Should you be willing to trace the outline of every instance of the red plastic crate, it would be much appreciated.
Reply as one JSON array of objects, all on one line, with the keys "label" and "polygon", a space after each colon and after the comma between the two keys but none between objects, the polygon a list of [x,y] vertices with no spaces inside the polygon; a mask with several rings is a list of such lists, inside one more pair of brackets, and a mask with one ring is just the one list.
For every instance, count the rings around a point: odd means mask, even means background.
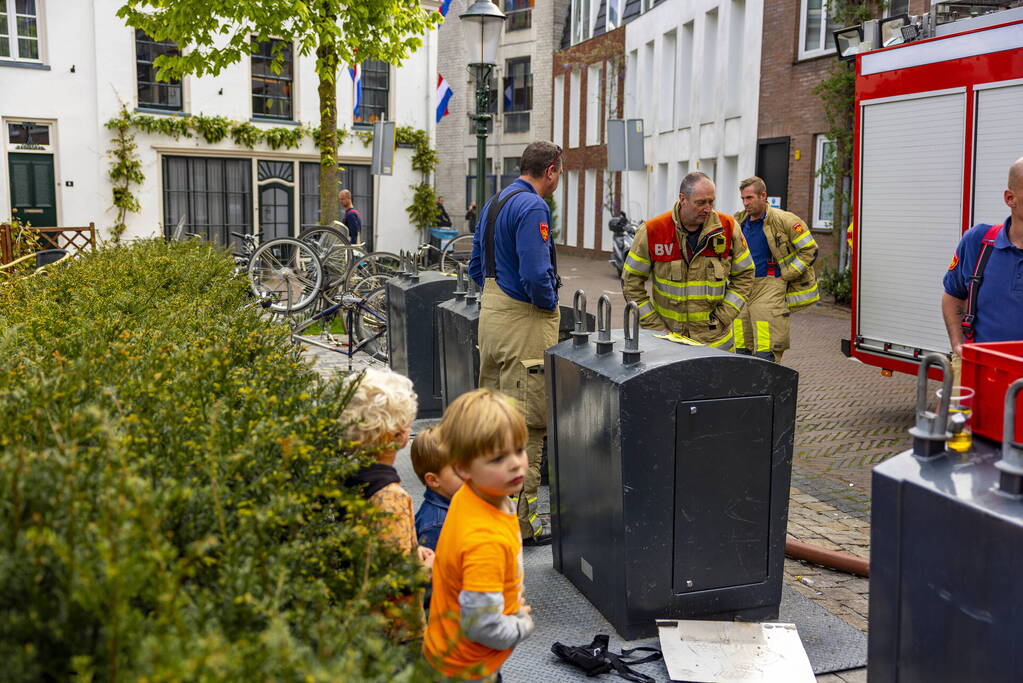
[{"label": "red plastic crate", "polygon": [[[1006,393],[1010,384],[1023,375],[1023,341],[964,344],[961,385],[975,389],[974,406],[971,422],[973,433],[1001,443],[1003,435],[1004,405]],[[1016,413],[1015,440],[1023,440],[1023,391],[1017,397]]]}]

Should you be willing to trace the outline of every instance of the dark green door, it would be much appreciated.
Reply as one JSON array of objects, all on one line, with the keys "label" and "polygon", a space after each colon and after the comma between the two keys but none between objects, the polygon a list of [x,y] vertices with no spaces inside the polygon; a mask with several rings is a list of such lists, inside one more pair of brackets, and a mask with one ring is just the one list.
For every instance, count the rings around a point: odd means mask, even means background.
[{"label": "dark green door", "polygon": [[259,193],[260,203],[260,216],[261,238],[264,242],[275,238],[292,236],[292,188],[280,183],[271,183],[260,187]]},{"label": "dark green door", "polygon": [[57,223],[53,154],[44,154],[9,153],[9,173],[11,188],[12,217],[37,227],[56,227]]}]

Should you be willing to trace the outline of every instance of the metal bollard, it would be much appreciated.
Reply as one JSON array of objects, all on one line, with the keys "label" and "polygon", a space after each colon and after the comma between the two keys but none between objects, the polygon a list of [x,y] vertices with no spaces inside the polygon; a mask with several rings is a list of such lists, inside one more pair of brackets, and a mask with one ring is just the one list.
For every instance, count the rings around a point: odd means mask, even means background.
[{"label": "metal bollard", "polygon": [[[949,361],[943,354],[931,353],[924,357],[918,372],[916,416],[916,425],[908,431],[914,437],[913,446],[913,454],[917,459],[929,460],[945,453],[945,444],[952,435],[948,431],[950,397],[952,389],[952,373]],[[927,372],[930,365],[940,365],[943,371],[943,383],[938,413],[927,411]]]},{"label": "metal bollard", "polygon": [[638,307],[635,302],[629,301],[624,312],[624,341],[622,353],[622,361],[624,365],[631,365],[640,362],[640,356],[642,352],[639,347],[639,318]]},{"label": "metal bollard", "polygon": [[576,290],[573,301],[573,311],[574,329],[572,334],[574,346],[581,346],[588,343],[588,337],[589,333],[587,329],[586,318],[586,297],[583,290]]},{"label": "metal bollard", "polygon": [[611,329],[610,325],[611,313],[611,306],[609,298],[604,294],[598,299],[597,310],[597,330],[596,353],[602,355],[609,353],[613,350],[614,343],[611,339]]},{"label": "metal bollard", "polygon": [[1015,408],[1017,395],[1023,388],[1023,377],[1013,382],[1007,391],[1004,406],[1004,414],[1002,451],[1002,459],[994,465],[1000,472],[998,486],[994,489],[999,494],[1015,499],[1023,499],[1023,443],[1016,441],[1014,432],[1015,422]]}]

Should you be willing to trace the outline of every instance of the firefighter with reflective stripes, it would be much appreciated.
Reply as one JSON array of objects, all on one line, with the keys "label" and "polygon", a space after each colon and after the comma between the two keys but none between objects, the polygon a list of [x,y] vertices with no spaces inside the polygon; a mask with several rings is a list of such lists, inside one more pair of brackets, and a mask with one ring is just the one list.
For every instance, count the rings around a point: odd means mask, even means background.
[{"label": "firefighter with reflective stripes", "polygon": [[[708,176],[700,172],[692,172],[683,179],[677,201],[672,210],[647,221],[639,227],[623,268],[623,291],[626,299],[638,305],[643,328],[675,332],[710,346],[729,351],[733,350],[732,323],[746,303],[753,283],[754,265],[745,241],[732,217],[714,210],[716,187]],[[652,292],[646,291],[649,279]]]},{"label": "firefighter with reflective stripes", "polygon": [[779,362],[790,345],[790,313],[818,301],[820,297],[813,267],[818,251],[817,245],[804,221],[794,214],[768,206],[766,183],[755,175],[740,183],[740,195],[745,209],[734,216],[740,225],[755,265],[755,279],[747,306],[733,324],[736,349],[740,352]]}]

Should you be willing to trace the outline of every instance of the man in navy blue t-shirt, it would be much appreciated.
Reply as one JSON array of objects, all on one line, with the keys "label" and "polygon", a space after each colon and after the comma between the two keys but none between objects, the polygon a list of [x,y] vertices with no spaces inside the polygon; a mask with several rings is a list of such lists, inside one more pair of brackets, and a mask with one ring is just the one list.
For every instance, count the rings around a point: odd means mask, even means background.
[{"label": "man in navy blue t-shirt", "polygon": [[[996,233],[978,291],[974,322],[975,342],[1023,340],[1023,157],[1010,166],[1007,188],[1003,199],[1012,212]],[[970,279],[974,273],[985,237],[992,232],[990,225],[978,224],[965,233],[957,247],[951,263],[943,281],[942,311],[955,361],[961,354],[961,349],[965,339],[962,324],[966,313]]]},{"label": "man in navy blue t-shirt", "polygon": [[529,463],[517,505],[521,532],[525,546],[551,543],[551,534],[539,515],[537,502],[542,444],[546,433],[547,413],[544,383],[544,350],[557,343],[560,318],[558,303],[558,279],[550,210],[545,200],[558,188],[562,167],[562,148],[550,142],[538,141],[527,146],[520,160],[521,175],[483,207],[474,237],[469,274],[483,289],[479,322],[480,376],[478,386],[507,393],[518,401],[526,420]]}]

